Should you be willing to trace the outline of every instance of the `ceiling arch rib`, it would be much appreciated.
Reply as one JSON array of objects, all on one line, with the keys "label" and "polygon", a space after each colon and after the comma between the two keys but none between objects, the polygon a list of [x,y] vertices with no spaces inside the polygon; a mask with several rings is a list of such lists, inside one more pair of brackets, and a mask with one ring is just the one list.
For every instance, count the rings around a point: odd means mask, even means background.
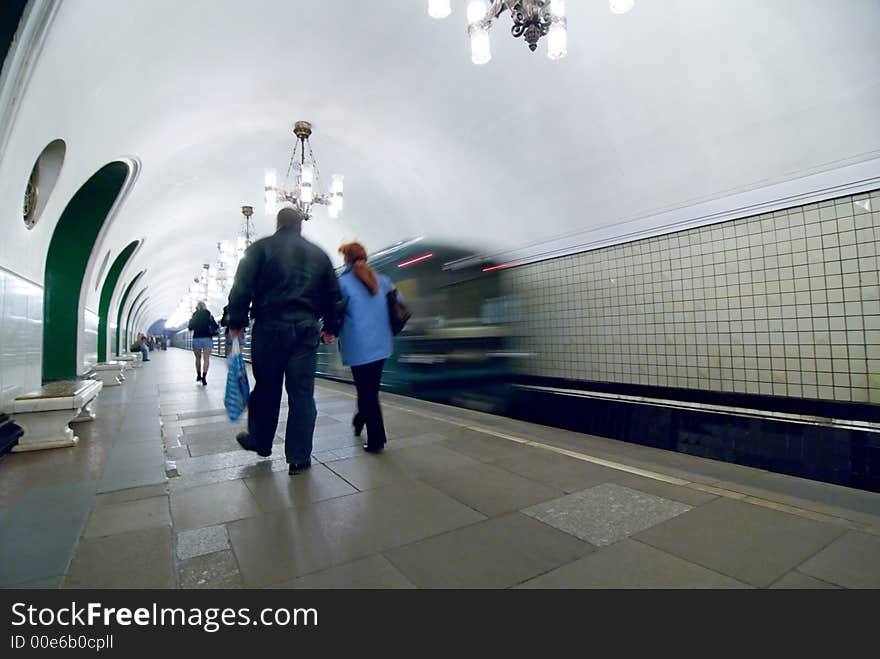
[{"label": "ceiling arch rib", "polygon": [[124,317],[123,313],[130,295],[131,291],[140,278],[145,274],[146,270],[140,270],[132,279],[126,287],[124,291],[117,307],[116,322],[116,354],[120,355],[127,352],[127,344],[123,322]]},{"label": "ceiling arch rib", "polygon": [[111,301],[121,274],[132,255],[140,245],[142,241],[133,241],[116,257],[107,274],[101,292],[99,309],[98,344],[98,361],[103,362],[107,360],[108,348],[108,328],[110,317]]}]

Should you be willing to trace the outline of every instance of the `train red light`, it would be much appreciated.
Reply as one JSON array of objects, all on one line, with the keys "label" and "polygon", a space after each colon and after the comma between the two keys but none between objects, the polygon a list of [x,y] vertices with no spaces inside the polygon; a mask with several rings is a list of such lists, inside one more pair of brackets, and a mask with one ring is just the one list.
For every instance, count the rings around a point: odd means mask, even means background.
[{"label": "train red light", "polygon": [[401,263],[397,265],[398,268],[402,268],[430,258],[434,256],[432,252],[427,254],[423,255],[407,261]]}]

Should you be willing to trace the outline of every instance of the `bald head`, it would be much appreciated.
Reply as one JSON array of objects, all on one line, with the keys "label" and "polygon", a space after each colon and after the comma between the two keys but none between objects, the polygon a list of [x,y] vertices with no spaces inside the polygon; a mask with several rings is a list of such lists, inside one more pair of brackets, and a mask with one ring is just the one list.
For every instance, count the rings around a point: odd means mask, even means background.
[{"label": "bald head", "polygon": [[278,212],[276,220],[276,225],[278,229],[284,227],[291,228],[297,231],[301,231],[302,223],[304,218],[304,214],[300,209],[291,207],[285,207]]}]

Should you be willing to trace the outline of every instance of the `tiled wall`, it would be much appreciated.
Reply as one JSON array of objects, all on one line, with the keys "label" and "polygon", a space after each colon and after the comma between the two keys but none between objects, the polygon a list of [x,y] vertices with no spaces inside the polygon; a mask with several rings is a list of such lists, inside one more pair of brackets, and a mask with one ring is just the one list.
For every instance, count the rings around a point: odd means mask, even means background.
[{"label": "tiled wall", "polygon": [[117,327],[116,323],[109,323],[108,329],[109,341],[109,346],[107,355],[108,360],[113,360],[117,354],[117,339],[116,337]]},{"label": "tiled wall", "polygon": [[79,367],[79,374],[84,374],[91,370],[91,366],[97,363],[97,351],[98,333],[99,315],[85,308],[84,313],[84,332],[81,337],[82,360],[83,362]]},{"label": "tiled wall", "polygon": [[41,383],[41,373],[43,298],[42,288],[0,268],[0,410],[10,412],[10,403],[16,396],[39,387]]},{"label": "tiled wall", "polygon": [[523,310],[520,347],[537,355],[525,365],[530,374],[576,379],[833,400],[880,403],[880,287],[877,280],[880,251],[880,190],[717,224],[518,267],[506,271]]}]

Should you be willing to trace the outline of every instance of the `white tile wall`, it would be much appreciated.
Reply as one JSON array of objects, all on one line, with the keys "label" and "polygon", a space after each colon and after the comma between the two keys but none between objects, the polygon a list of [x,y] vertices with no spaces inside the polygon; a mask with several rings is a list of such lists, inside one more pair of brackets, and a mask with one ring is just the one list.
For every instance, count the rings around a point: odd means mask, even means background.
[{"label": "white tile wall", "polygon": [[10,411],[10,403],[16,396],[39,387],[41,382],[43,295],[42,288],[0,268],[0,408],[5,412]]},{"label": "white tile wall", "polygon": [[519,333],[521,349],[536,353],[526,368],[532,374],[576,379],[861,402],[880,402],[880,190],[587,252],[511,269],[508,276],[525,314]]},{"label": "white tile wall", "polygon": [[88,309],[84,309],[84,331],[81,337],[81,350],[82,360],[79,371],[80,375],[84,374],[90,371],[92,366],[97,363],[98,332],[99,316],[95,313]]}]

